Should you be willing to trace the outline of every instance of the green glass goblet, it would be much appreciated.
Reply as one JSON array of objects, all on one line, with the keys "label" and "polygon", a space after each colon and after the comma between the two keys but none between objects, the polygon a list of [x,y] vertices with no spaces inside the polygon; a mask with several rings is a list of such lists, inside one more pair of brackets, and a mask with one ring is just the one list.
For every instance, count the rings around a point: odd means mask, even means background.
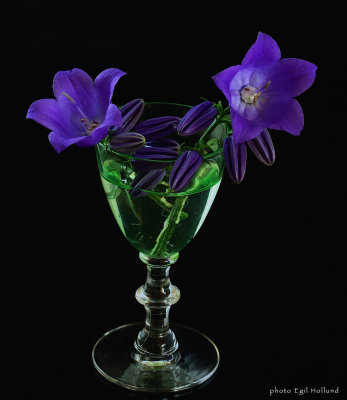
[{"label": "green glass goblet", "polygon": [[[180,298],[179,289],[171,284],[169,276],[170,267],[177,261],[180,252],[195,236],[201,227],[213,202],[219,187],[224,168],[222,145],[226,130],[224,125],[215,121],[209,129],[209,135],[219,143],[219,148],[203,157],[203,162],[188,185],[180,193],[174,193],[169,190],[168,177],[173,162],[167,161],[167,174],[154,190],[143,190],[143,196],[131,197],[131,183],[136,173],[132,167],[133,156],[112,151],[105,142],[99,143],[96,148],[98,164],[102,183],[111,209],[120,229],[127,239],[139,252],[139,256],[147,268],[147,281],[136,292],[136,300],[146,308],[146,323],[134,323],[121,326],[108,332],[99,339],[93,348],[93,362],[99,373],[111,382],[132,390],[155,392],[168,392],[186,390],[202,383],[212,376],[219,364],[219,352],[214,343],[203,334],[191,328],[176,324],[169,324],[169,310]],[[189,106],[166,103],[146,103],[142,119],[168,115],[182,116],[189,110]],[[183,138],[178,136],[173,138],[182,142],[180,146],[188,146],[190,138]],[[147,160],[152,163],[157,161]]]}]

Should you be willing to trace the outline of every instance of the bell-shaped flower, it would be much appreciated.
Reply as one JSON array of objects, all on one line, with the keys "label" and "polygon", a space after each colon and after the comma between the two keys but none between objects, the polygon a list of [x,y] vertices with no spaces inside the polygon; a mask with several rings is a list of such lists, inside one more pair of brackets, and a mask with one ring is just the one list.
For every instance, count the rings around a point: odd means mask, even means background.
[{"label": "bell-shaped flower", "polygon": [[274,163],[275,159],[275,152],[272,140],[270,135],[267,129],[264,129],[257,137],[251,140],[246,142],[248,146],[254,154],[258,159],[260,161],[266,165],[270,166]]},{"label": "bell-shaped flower", "polygon": [[[178,157],[178,152],[172,149],[164,147],[146,146],[134,153],[135,159],[132,160],[132,165],[134,169],[143,171],[156,169],[168,167],[171,164],[167,161],[175,161]],[[159,163],[163,160],[164,162]]]},{"label": "bell-shaped flower", "polygon": [[118,133],[110,138],[109,145],[110,149],[115,151],[119,153],[132,153],[137,151],[144,147],[146,141],[144,136],[138,133],[132,132],[127,132],[123,133]]},{"label": "bell-shaped flower", "polygon": [[247,157],[247,151],[245,143],[235,143],[233,135],[227,137],[224,141],[223,145],[224,157],[228,173],[230,177],[234,183],[239,183],[243,180],[245,173],[246,169]]},{"label": "bell-shaped flower", "polygon": [[176,132],[177,126],[180,120],[180,117],[170,116],[161,117],[153,118],[143,121],[139,123],[135,126],[134,131],[140,133],[145,136],[147,141],[156,140],[163,137],[167,136]]},{"label": "bell-shaped flower", "polygon": [[34,120],[52,131],[48,137],[55,150],[59,153],[69,146],[75,144],[81,147],[92,147],[107,136],[110,127],[121,125],[122,119],[119,109],[111,103],[114,87],[118,81],[125,73],[119,69],[111,68],[99,73],[94,82],[88,74],[82,70],[76,68],[69,71],[61,71],[56,74],[53,81],[53,90],[55,99],[42,99],[34,102],[28,110],[27,117]]},{"label": "bell-shaped flower", "polygon": [[169,185],[172,191],[177,192],[181,191],[191,180],[197,170],[201,164],[203,160],[202,156],[198,152],[194,150],[187,150],[181,154],[175,163],[170,174],[169,181]]},{"label": "bell-shaped flower", "polygon": [[184,115],[177,127],[177,133],[182,136],[189,136],[197,133],[209,127],[214,120],[217,114],[217,110],[210,101],[204,101],[204,102],[193,107]]},{"label": "bell-shaped flower", "polygon": [[154,190],[157,185],[162,181],[166,173],[167,172],[163,169],[151,170],[153,171],[145,172],[141,171],[137,173],[132,183],[131,184],[131,188],[129,192],[132,197],[134,198],[138,197],[142,197],[149,194],[143,190]]},{"label": "bell-shaped flower", "polygon": [[127,132],[131,132],[138,121],[142,115],[144,108],[144,103],[143,99],[134,99],[123,106],[120,111],[122,118],[122,122],[121,126],[113,128],[111,133],[115,134]]},{"label": "bell-shaped flower", "polygon": [[247,53],[241,64],[227,68],[213,77],[215,84],[223,92],[229,103],[233,135],[235,143],[241,143],[255,138],[266,128],[286,131],[294,135],[299,135],[303,129],[304,117],[302,109],[295,97],[301,94],[314,83],[317,68],[314,64],[300,59],[290,58],[281,60],[281,53],[276,41],[266,34],[260,32],[255,43]]}]

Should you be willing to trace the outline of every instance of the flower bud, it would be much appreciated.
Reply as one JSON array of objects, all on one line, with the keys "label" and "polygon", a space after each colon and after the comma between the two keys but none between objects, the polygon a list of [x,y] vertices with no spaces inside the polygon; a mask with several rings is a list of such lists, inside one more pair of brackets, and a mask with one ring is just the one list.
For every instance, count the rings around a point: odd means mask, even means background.
[{"label": "flower bud", "polygon": [[153,171],[145,172],[138,172],[135,177],[131,185],[132,189],[131,188],[129,192],[132,197],[142,197],[148,194],[142,190],[152,190],[161,182],[165,175],[166,171],[162,169],[153,170]]},{"label": "flower bud", "polygon": [[171,172],[169,180],[169,184],[172,191],[177,192],[182,190],[190,181],[199,167],[203,160],[202,156],[196,151],[192,150],[188,150],[181,154],[181,155],[177,160]]},{"label": "flower bud", "polygon": [[271,137],[266,127],[257,137],[251,140],[247,141],[247,144],[256,157],[263,163],[268,166],[270,166],[274,163],[275,159],[275,152]]},{"label": "flower bud", "polygon": [[109,144],[110,149],[120,153],[132,153],[137,151],[144,147],[146,140],[144,136],[138,133],[132,132],[125,133],[117,134],[111,137]]},{"label": "flower bud", "polygon": [[189,136],[199,132],[211,125],[217,114],[217,110],[210,101],[206,101],[202,103],[191,108],[183,117],[178,125],[177,130],[178,134],[182,136]]},{"label": "flower bud", "polygon": [[139,133],[140,133],[146,137],[146,140],[150,141],[158,139],[169,135],[176,132],[176,129],[180,119],[179,117],[171,116],[164,116],[166,117],[161,117],[149,119],[141,122],[136,125],[134,130]]},{"label": "flower bud", "polygon": [[120,111],[122,118],[122,125],[113,129],[111,133],[121,133],[128,132],[132,131],[134,127],[140,118],[143,112],[144,106],[144,101],[141,99],[134,99],[123,106]]},{"label": "flower bud", "polygon": [[247,158],[247,151],[245,143],[235,144],[233,136],[228,136],[224,141],[223,148],[224,154],[227,170],[232,181],[236,183],[240,183],[243,179],[245,174]]},{"label": "flower bud", "polygon": [[179,147],[180,146],[178,142],[172,139],[167,138],[163,138],[161,139],[147,142],[147,145],[153,147],[158,147],[170,149],[177,151],[178,151]]},{"label": "flower bud", "polygon": [[134,154],[134,156],[141,159],[136,159],[132,160],[132,165],[134,169],[140,170],[144,171],[149,170],[168,167],[170,164],[167,162],[160,163],[159,161],[173,161],[178,158],[178,154],[175,150],[163,147],[155,147],[145,146]]}]

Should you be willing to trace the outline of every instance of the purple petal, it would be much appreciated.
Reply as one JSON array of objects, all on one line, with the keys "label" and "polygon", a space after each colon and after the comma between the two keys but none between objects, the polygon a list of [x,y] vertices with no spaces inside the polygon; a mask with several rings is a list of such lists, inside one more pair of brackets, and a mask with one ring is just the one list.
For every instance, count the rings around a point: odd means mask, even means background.
[{"label": "purple petal", "polygon": [[177,126],[180,120],[180,118],[173,116],[164,116],[166,117],[161,117],[149,119],[141,122],[135,126],[134,131],[138,132],[145,136],[147,141],[155,140],[167,136],[176,132]]},{"label": "purple petal", "polygon": [[42,99],[32,103],[28,111],[26,118],[32,119],[38,123],[51,130],[56,130],[63,131],[65,130],[60,111],[60,107],[56,99]]},{"label": "purple petal", "polygon": [[212,123],[217,113],[217,110],[210,101],[206,101],[202,103],[191,108],[183,117],[179,123],[177,127],[177,133],[182,136],[186,136],[191,135],[197,133],[206,128]]},{"label": "purple petal", "polygon": [[103,123],[94,130],[80,142],[77,144],[81,147],[91,147],[98,143],[107,136],[109,128],[113,126],[121,123],[121,117],[119,109],[113,104],[110,104],[108,107],[105,119]]},{"label": "purple petal", "polygon": [[131,184],[132,188],[129,192],[132,197],[140,197],[144,196],[148,194],[143,190],[152,190],[161,182],[165,175],[166,171],[161,169],[157,169],[146,173],[142,172],[138,173]]},{"label": "purple petal", "polygon": [[259,32],[256,42],[252,46],[248,51],[241,64],[244,67],[251,65],[254,66],[260,66],[279,61],[281,57],[281,53],[276,41],[266,34]]},{"label": "purple petal", "polygon": [[157,140],[147,142],[147,145],[151,147],[158,147],[170,149],[177,151],[178,151],[179,147],[180,146],[178,142],[172,139],[166,138],[162,138]]},{"label": "purple petal", "polygon": [[135,99],[128,103],[123,106],[120,111],[122,116],[122,123],[120,127],[115,129],[115,133],[131,132],[138,121],[142,115],[144,107],[144,101],[141,99]]},{"label": "purple petal", "polygon": [[269,94],[274,93],[288,97],[295,97],[301,94],[311,86],[315,79],[317,67],[311,63],[300,59],[291,58],[287,59],[283,59],[272,68],[269,79],[271,83],[268,90]]},{"label": "purple petal", "polygon": [[172,191],[177,192],[181,191],[190,181],[201,164],[203,159],[199,153],[195,151],[188,150],[181,154],[181,155],[176,162],[171,172],[169,180],[169,184]]},{"label": "purple petal", "polygon": [[240,183],[243,179],[245,174],[246,168],[247,156],[247,152],[245,143],[238,143],[240,144],[235,143],[233,136],[228,136],[224,141],[223,148],[224,154],[227,170],[231,179],[236,183]]},{"label": "purple petal", "polygon": [[74,137],[67,137],[65,133],[64,132],[56,131],[52,131],[49,135],[49,140],[51,144],[58,153],[62,152],[64,150],[69,146],[73,144],[79,144],[77,143],[84,139],[84,136]]},{"label": "purple petal", "polygon": [[111,68],[102,72],[96,77],[95,82],[95,87],[97,92],[99,104],[99,112],[101,116],[105,115],[108,107],[111,102],[115,85],[122,76],[126,74],[126,73],[116,68]]},{"label": "purple petal", "polygon": [[259,135],[264,127],[260,125],[255,124],[247,120],[235,112],[231,112],[231,119],[233,134],[233,139],[235,143],[239,143],[247,141],[252,139]]},{"label": "purple petal", "polygon": [[296,136],[300,135],[304,125],[304,116],[303,111],[298,101],[294,99],[290,99],[286,104],[286,106],[281,114],[277,116],[277,119],[271,122],[266,125],[269,129],[282,130]]},{"label": "purple petal", "polygon": [[247,142],[247,144],[256,157],[263,163],[268,166],[270,166],[274,163],[275,159],[275,152],[271,137],[267,129],[264,129],[257,137]]},{"label": "purple petal", "polygon": [[228,101],[230,104],[230,91],[229,87],[230,83],[237,72],[239,71],[240,65],[236,65],[228,68],[220,72],[214,76],[212,78],[217,87],[221,90]]},{"label": "purple petal", "polygon": [[115,151],[121,153],[132,153],[141,149],[145,144],[145,137],[138,133],[130,132],[121,133],[116,135],[112,137],[109,143],[110,148]]},{"label": "purple petal", "polygon": [[63,92],[72,98],[77,104],[88,119],[93,120],[100,118],[97,93],[91,78],[87,73],[80,69],[75,68],[75,69],[67,71],[59,71],[55,76],[53,82],[53,91],[57,100]]},{"label": "purple petal", "polygon": [[145,146],[134,154],[135,157],[152,160],[173,160],[177,159],[178,155],[177,151],[173,150],[174,149],[155,147]]},{"label": "purple petal", "polygon": [[109,128],[110,127],[104,126],[99,126],[89,135],[91,136],[84,136],[82,140],[76,143],[79,147],[88,148],[88,147],[92,147],[98,143],[107,136]]}]

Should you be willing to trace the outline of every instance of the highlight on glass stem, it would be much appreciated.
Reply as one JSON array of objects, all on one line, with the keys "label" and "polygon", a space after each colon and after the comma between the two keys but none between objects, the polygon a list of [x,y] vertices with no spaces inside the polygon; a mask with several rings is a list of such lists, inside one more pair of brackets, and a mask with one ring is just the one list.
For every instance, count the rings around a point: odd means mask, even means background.
[{"label": "highlight on glass stem", "polygon": [[110,381],[131,390],[154,392],[173,392],[188,389],[208,380],[219,366],[219,352],[212,340],[195,330],[177,324],[172,331],[169,325],[169,309],[180,298],[179,289],[170,283],[169,269],[177,260],[179,254],[196,235],[203,223],[218,191],[225,167],[232,182],[239,184],[245,177],[248,151],[267,167],[275,163],[275,151],[271,136],[276,131],[284,131],[298,137],[304,128],[304,113],[296,98],[314,83],[317,67],[308,61],[292,58],[281,59],[281,52],[275,40],[268,35],[260,32],[240,64],[228,67],[211,78],[224,98],[216,102],[207,99],[195,105],[185,105],[182,98],[178,103],[146,102],[141,98],[131,99],[120,108],[111,102],[118,97],[115,88],[118,81],[126,73],[116,68],[106,69],[93,80],[87,73],[78,68],[68,71],[58,71],[53,80],[53,93],[55,98],[38,100],[31,104],[26,117],[50,129],[49,140],[58,154],[73,144],[83,148],[94,147],[102,184],[110,207],[121,231],[146,265],[148,275],[146,283],[137,290],[136,298],[146,309],[146,323],[122,325],[108,332],[99,339],[93,349],[93,363],[100,374]]}]

